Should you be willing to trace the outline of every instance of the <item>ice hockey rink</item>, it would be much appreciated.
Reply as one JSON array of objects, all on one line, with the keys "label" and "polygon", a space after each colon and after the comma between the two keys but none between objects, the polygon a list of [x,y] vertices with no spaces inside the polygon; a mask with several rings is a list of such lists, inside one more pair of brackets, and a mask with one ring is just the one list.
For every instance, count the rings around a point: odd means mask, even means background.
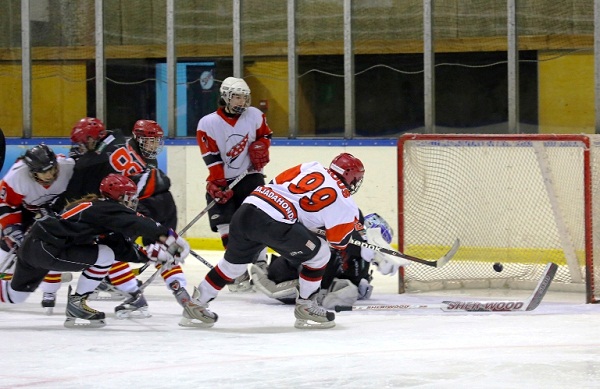
[{"label": "ice hockey rink", "polygon": [[[0,305],[0,332],[2,336],[2,368],[0,374],[0,388],[342,388],[600,388],[600,342],[597,337],[600,320],[600,306],[585,305],[583,294],[549,292],[536,310],[529,312],[495,313],[464,313],[433,310],[342,312],[337,314],[335,329],[303,330],[294,328],[293,307],[283,305],[259,293],[234,294],[225,289],[210,306],[220,317],[212,329],[178,327],[181,309],[160,279],[145,289],[152,317],[138,320],[117,320],[113,313],[114,301],[91,301],[90,306],[107,312],[107,326],[100,329],[68,329],[63,326],[67,286],[63,284],[54,316],[46,316],[40,306],[41,292],[36,292],[24,305]],[[396,295],[396,277],[383,276],[374,271],[374,294],[368,304],[439,303],[447,298],[492,300],[525,299],[530,292],[503,290],[435,292]],[[190,255],[184,266],[191,289],[206,275],[207,268]],[[220,258],[221,252],[197,251],[213,264]],[[149,268],[139,279],[147,279],[153,270]]]}]

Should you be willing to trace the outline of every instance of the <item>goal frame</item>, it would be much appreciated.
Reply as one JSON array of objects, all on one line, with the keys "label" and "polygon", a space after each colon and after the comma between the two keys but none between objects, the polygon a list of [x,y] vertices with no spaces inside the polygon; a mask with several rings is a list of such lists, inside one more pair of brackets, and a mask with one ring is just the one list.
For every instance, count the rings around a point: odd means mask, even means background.
[{"label": "goal frame", "polygon": [[[397,144],[397,165],[398,191],[397,196],[398,202],[397,206],[398,214],[398,246],[400,253],[405,251],[405,188],[404,175],[405,163],[404,152],[406,143],[410,141],[433,141],[437,140],[466,141],[507,141],[516,142],[539,141],[554,141],[581,142],[584,146],[582,151],[583,163],[583,184],[584,229],[585,265],[585,291],[587,303],[596,303],[600,302],[595,296],[593,227],[592,168],[592,159],[591,155],[592,141],[588,135],[580,134],[448,134],[414,134],[408,133],[399,137]],[[399,293],[405,293],[404,269],[402,267],[399,276]]]}]

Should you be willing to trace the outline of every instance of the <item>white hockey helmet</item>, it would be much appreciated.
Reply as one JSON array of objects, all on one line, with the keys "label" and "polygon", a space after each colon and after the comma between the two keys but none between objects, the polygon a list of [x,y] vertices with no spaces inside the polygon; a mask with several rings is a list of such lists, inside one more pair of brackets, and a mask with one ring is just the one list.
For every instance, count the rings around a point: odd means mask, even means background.
[{"label": "white hockey helmet", "polygon": [[[222,83],[220,89],[221,98],[223,99],[228,109],[232,112],[239,114],[243,113],[250,105],[251,101],[251,93],[250,89],[248,85],[243,79],[234,77],[227,77]],[[231,105],[231,100],[234,95],[245,97],[245,102],[241,105]]]}]

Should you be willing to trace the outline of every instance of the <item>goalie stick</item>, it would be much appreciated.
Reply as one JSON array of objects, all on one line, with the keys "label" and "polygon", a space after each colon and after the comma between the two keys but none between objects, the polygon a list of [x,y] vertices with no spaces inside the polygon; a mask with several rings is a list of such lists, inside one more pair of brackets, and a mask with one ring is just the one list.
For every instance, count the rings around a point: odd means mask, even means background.
[{"label": "goalie stick", "polygon": [[547,265],[542,276],[533,292],[528,299],[521,301],[444,301],[440,304],[407,304],[385,305],[344,306],[335,306],[335,312],[348,311],[391,311],[421,309],[440,309],[444,312],[503,312],[526,311],[531,311],[537,308],[541,302],[549,288],[556,273],[558,266],[550,261]]},{"label": "goalie stick", "polygon": [[[179,232],[179,235],[183,236],[199,219],[203,216],[216,204],[216,200],[213,199],[202,211]],[[248,169],[231,182],[225,190],[231,189],[241,181],[246,175],[250,173],[251,169]]]},{"label": "goalie stick", "polygon": [[[438,259],[433,261],[420,258],[409,255],[390,249],[372,244],[352,238],[350,238],[350,244],[357,246],[362,247],[386,254],[406,259],[407,260],[423,264],[432,267],[439,268],[443,266],[451,260],[458,250],[460,246],[460,240],[457,238],[449,251],[443,256]],[[326,234],[324,230],[320,229],[316,231],[319,236],[325,238]]]}]

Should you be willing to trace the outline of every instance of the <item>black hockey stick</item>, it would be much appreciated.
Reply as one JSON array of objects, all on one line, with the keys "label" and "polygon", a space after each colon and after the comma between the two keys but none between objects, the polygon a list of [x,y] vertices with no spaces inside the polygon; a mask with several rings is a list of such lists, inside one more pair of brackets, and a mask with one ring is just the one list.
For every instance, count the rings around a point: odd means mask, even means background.
[{"label": "black hockey stick", "polygon": [[[213,199],[202,211],[179,232],[179,235],[183,236],[199,219],[203,216],[216,204],[216,200]],[[251,169],[248,169],[231,182],[225,190],[231,189],[241,181],[246,175],[250,173]]]},{"label": "black hockey stick", "polygon": [[531,311],[537,308],[541,302],[554,278],[558,267],[555,263],[550,262],[547,265],[542,276],[533,292],[527,300],[519,301],[444,301],[440,304],[407,304],[385,305],[344,306],[335,306],[335,312],[348,311],[391,311],[421,309],[440,309],[445,312],[502,312]]},{"label": "black hockey stick", "polygon": [[[460,240],[457,238],[449,251],[443,256],[438,259],[433,261],[420,258],[405,254],[391,249],[371,244],[367,242],[354,239],[355,238],[350,238],[350,244],[357,246],[366,248],[386,254],[406,259],[407,260],[423,264],[429,266],[439,268],[443,266],[450,261],[460,247]],[[326,236],[324,230],[317,230],[317,234],[322,237]]]},{"label": "black hockey stick", "polygon": [[193,256],[210,269],[213,269],[214,267],[213,265],[193,250],[190,250],[190,254]]}]

